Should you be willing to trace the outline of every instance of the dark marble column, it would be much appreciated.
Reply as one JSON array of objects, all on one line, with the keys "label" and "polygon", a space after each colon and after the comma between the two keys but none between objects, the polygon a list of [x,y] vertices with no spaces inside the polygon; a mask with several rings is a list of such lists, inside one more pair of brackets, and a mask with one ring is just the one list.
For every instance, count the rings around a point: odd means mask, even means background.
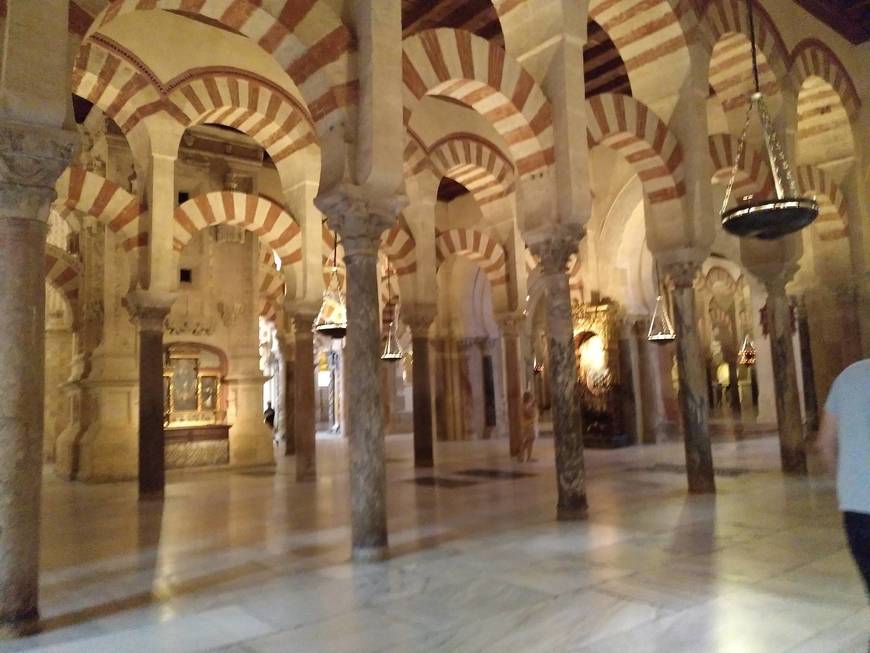
[{"label": "dark marble column", "polygon": [[412,332],[413,362],[412,373],[414,447],[414,465],[418,468],[434,467],[432,396],[429,343],[429,332],[434,316],[426,315],[413,315],[406,320]]},{"label": "dark marble column", "polygon": [[799,339],[804,401],[805,422],[809,430],[816,431],[819,427],[819,412],[812,358],[810,328],[806,304],[802,297],[797,302],[795,309]]},{"label": "dark marble column", "polygon": [[522,430],[522,401],[523,389],[522,366],[520,346],[520,331],[522,323],[522,316],[506,315],[499,319],[504,347],[506,392],[509,434],[509,449],[511,457],[516,457],[519,453],[523,437]]},{"label": "dark marble column", "polygon": [[763,280],[768,294],[766,309],[766,316],[773,366],[777,419],[780,440],[781,464],[784,473],[797,475],[807,475],[806,445],[804,441],[793,344],[792,338],[793,334],[791,310],[785,287],[791,276],[787,273]]},{"label": "dark marble column", "polygon": [[170,310],[172,299],[167,296],[160,296],[141,291],[129,294],[127,304],[137,326],[139,337],[139,443],[138,478],[140,499],[163,497],[165,480],[164,387],[163,375],[164,365],[163,340],[164,321]]},{"label": "dark marble column", "polygon": [[558,236],[550,240],[533,244],[532,251],[541,261],[542,278],[547,294],[547,306],[548,370],[554,433],[558,498],[556,519],[568,521],[587,518],[587,507],[581,418],[576,388],[577,382],[576,358],[573,339],[573,327],[568,278],[566,267],[568,258],[577,251],[579,237]]},{"label": "dark marble column", "polygon": [[697,324],[694,283],[700,266],[695,262],[681,262],[668,265],[665,271],[673,287],[673,306],[676,337],[676,353],[679,376],[679,403],[683,426],[689,493],[715,493],[714,471],[709,430],[709,413],[706,375]]},{"label": "dark marble column", "polygon": [[296,314],[294,318],[294,381],[293,385],[294,409],[293,433],[294,437],[293,453],[295,457],[296,477],[297,481],[313,480],[316,476],[316,419],[314,365],[314,348],[312,326],[316,316],[311,314]]},{"label": "dark marble column", "polygon": [[380,200],[365,196],[365,190],[358,187],[345,187],[317,199],[317,204],[328,217],[330,227],[339,234],[344,248],[347,274],[346,300],[348,325],[344,351],[347,386],[347,420],[350,455],[350,478],[352,557],[358,561],[380,560],[386,556],[388,539],[387,532],[385,446],[380,391],[381,319],[379,308],[377,257],[381,234],[393,224],[404,199],[396,197]]},{"label": "dark marble column", "polygon": [[0,427],[0,639],[28,634],[37,628],[38,620],[38,586],[40,539],[40,493],[42,473],[45,361],[45,246],[49,205],[55,197],[54,182],[72,157],[77,136],[58,129],[3,121],[0,125],[0,255]]}]

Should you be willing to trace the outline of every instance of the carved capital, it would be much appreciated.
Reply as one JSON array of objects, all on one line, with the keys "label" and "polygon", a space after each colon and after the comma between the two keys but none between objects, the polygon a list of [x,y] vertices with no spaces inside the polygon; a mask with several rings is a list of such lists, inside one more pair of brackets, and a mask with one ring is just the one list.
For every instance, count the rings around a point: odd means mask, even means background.
[{"label": "carved capital", "polygon": [[340,235],[346,257],[361,256],[376,256],[380,243],[380,238],[383,232],[393,226],[399,213],[407,203],[407,197],[403,195],[396,195],[385,197],[373,197],[362,187],[346,184],[318,196],[315,200],[316,206],[326,215],[328,226]]},{"label": "carved capital", "polygon": [[317,315],[316,313],[300,312],[296,312],[291,319],[294,330],[294,337],[298,337],[304,333],[307,337],[313,338],[312,328]]},{"label": "carved capital", "polygon": [[410,329],[412,334],[412,338],[424,338],[428,337],[429,330],[436,316],[434,308],[430,310],[418,309],[405,314],[402,320]]},{"label": "carved capital", "polygon": [[54,185],[60,175],[73,158],[79,140],[78,133],[37,125],[8,121],[0,123],[0,216],[46,220],[51,202],[55,197]]},{"label": "carved capital", "polygon": [[685,289],[692,288],[698,278],[700,270],[700,264],[694,261],[682,261],[678,262],[673,262],[663,266],[662,271],[669,282],[677,289]]},{"label": "carved capital", "polygon": [[530,237],[529,247],[532,253],[540,260],[541,269],[544,275],[565,274],[569,258],[576,253],[583,235],[583,229],[578,225],[554,225],[548,230],[547,234],[539,239],[535,237]]},{"label": "carved capital", "polygon": [[133,321],[137,324],[140,331],[148,331],[163,332],[165,321],[175,300],[175,296],[169,293],[162,293],[137,290],[129,293],[125,298],[125,305]]}]

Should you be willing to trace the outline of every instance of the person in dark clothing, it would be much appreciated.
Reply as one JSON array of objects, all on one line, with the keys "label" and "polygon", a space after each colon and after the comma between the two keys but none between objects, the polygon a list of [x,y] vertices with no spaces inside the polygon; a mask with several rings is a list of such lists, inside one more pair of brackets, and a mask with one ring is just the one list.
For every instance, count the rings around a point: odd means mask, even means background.
[{"label": "person in dark clothing", "polygon": [[264,422],[268,425],[270,429],[274,430],[275,418],[276,413],[272,406],[272,402],[267,402],[267,407],[264,413]]}]

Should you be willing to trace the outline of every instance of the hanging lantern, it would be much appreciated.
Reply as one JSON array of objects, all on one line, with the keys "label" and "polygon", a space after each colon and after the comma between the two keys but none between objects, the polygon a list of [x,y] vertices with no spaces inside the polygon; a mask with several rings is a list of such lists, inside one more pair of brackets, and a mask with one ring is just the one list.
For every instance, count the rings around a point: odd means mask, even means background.
[{"label": "hanging lantern", "polygon": [[[720,213],[723,229],[739,237],[754,237],[767,240],[778,238],[806,227],[817,217],[820,208],[814,199],[798,197],[797,186],[788,162],[778,141],[776,132],[769,116],[760,87],[753,14],[753,0],[747,0],[749,21],[752,62],[755,90],[750,99],[749,107]],[[766,199],[745,198],[737,202],[735,207],[728,209],[737,174],[745,151],[748,129],[753,112],[757,112],[764,138],[764,144],[768,157],[775,188],[775,197]]]},{"label": "hanging lantern", "polygon": [[544,369],[544,365],[542,361],[537,358],[536,354],[533,360],[533,372],[536,374],[541,374]]},{"label": "hanging lantern", "polygon": [[399,311],[398,294],[393,295],[392,290],[392,283],[391,270],[387,262],[387,294],[390,298],[388,305],[392,310],[388,327],[387,336],[381,359],[388,362],[397,362],[403,359],[404,353],[398,341],[396,324]]},{"label": "hanging lantern", "polygon": [[747,334],[744,339],[743,343],[737,355],[737,364],[746,367],[754,365],[756,360],[756,349],[748,334]]},{"label": "hanging lantern", "polygon": [[334,242],[333,261],[328,284],[323,296],[321,308],[313,324],[312,332],[336,339],[340,339],[345,337],[347,329],[347,314],[344,296],[338,275],[337,258],[337,235]]},{"label": "hanging lantern", "polygon": [[667,307],[660,294],[656,300],[656,304],[648,332],[648,341],[658,344],[666,344],[675,341],[676,335],[667,311]]}]

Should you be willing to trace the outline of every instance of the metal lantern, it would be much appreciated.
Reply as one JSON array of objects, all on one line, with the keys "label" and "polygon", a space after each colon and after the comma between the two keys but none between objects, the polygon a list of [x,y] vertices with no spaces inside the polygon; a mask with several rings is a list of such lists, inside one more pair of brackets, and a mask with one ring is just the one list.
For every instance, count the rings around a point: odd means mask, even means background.
[{"label": "metal lantern", "polygon": [[737,355],[737,364],[739,365],[748,367],[754,365],[756,360],[756,349],[748,334],[747,334]]},{"label": "metal lantern", "polygon": [[344,295],[338,275],[337,258],[337,235],[334,242],[333,261],[328,284],[323,296],[321,307],[312,327],[313,332],[335,339],[340,339],[345,337],[347,329],[347,313]]},{"label": "metal lantern", "polygon": [[391,269],[387,263],[387,293],[391,298],[388,304],[392,304],[392,312],[389,323],[385,345],[381,359],[388,362],[397,362],[403,359],[404,352],[398,340],[396,327],[399,311],[398,294],[392,296],[392,282]]},{"label": "metal lantern", "polygon": [[667,311],[667,307],[661,295],[658,295],[653,315],[650,324],[647,337],[648,341],[657,344],[667,344],[676,340],[676,335],[671,321]]},{"label": "metal lantern", "polygon": [[[720,214],[723,228],[738,237],[752,237],[768,240],[778,238],[806,227],[817,217],[820,208],[814,199],[798,197],[797,187],[789,164],[778,141],[775,130],[765,104],[759,81],[753,11],[753,0],[747,0],[748,10],[753,74],[755,90],[751,96],[748,110]],[[748,129],[753,112],[757,112],[764,138],[764,144],[768,157],[775,186],[775,197],[765,199],[745,198],[737,202],[733,208],[728,208],[740,164],[745,152]]]}]

